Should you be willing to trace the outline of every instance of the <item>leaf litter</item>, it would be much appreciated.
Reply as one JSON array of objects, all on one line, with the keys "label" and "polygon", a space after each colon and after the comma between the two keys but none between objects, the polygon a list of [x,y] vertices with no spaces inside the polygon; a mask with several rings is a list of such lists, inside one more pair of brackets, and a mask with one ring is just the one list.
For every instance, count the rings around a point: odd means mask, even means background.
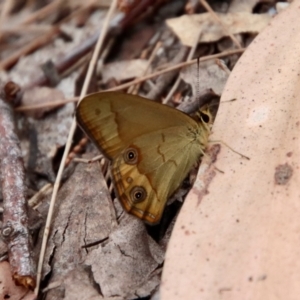
[{"label": "leaf litter", "polygon": [[[111,181],[107,173],[107,163],[97,163],[88,164],[72,163],[71,172],[66,173],[59,191],[44,262],[42,278],[43,296],[47,299],[150,299],[159,289],[165,249],[174,223],[174,216],[180,206],[176,201],[167,207],[164,218],[159,226],[150,227],[123,212],[112,191]],[[13,0],[2,21],[7,26],[0,30],[1,45],[0,64],[2,68],[0,75],[1,84],[13,80],[23,88],[22,107],[45,103],[45,107],[34,110],[29,114],[16,113],[16,121],[27,175],[28,199],[46,184],[53,182],[66,140],[75,107],[72,103],[49,108],[47,104],[77,96],[74,91],[83,84],[80,74],[84,73],[91,54],[93,39],[101,29],[106,11],[97,1],[69,6],[52,8],[51,17],[41,20],[32,16],[47,8],[44,2],[36,0],[19,7]],[[99,57],[99,70],[95,73],[96,91],[124,83],[131,79],[144,76],[147,68],[147,61],[158,42],[161,42],[147,73],[153,72],[164,67],[184,61],[187,51],[186,45],[193,47],[201,30],[194,57],[210,55],[235,48],[222,28],[209,13],[204,11],[202,7],[191,16],[184,11],[184,1],[171,1],[163,4],[158,1],[149,1],[148,10],[144,7],[139,17],[133,16],[130,6],[125,14],[131,21],[125,26],[119,21],[125,13],[115,12],[111,28],[118,28],[119,34],[109,29],[110,48]],[[221,62],[211,61],[200,66],[200,70],[194,65],[175,72],[171,78],[166,74],[148,81],[137,87],[140,94],[146,96],[159,86],[159,90],[155,92],[155,101],[163,101],[177,76],[183,79],[168,104],[174,106],[185,99],[199,96],[199,90],[211,89],[220,96],[229,73],[238,58],[237,54],[234,60],[230,57],[224,57]],[[268,23],[273,14],[257,11],[257,1],[236,1],[216,12],[224,26],[246,47]],[[50,195],[45,195],[40,203],[34,207],[43,225],[46,218]],[[36,259],[39,255],[43,227],[32,229],[35,245]],[[50,60],[54,63],[53,72],[58,80],[56,84],[40,67]],[[51,39],[27,51],[25,47],[50,31]],[[87,145],[85,149],[80,149],[76,153],[86,152],[89,158],[98,154],[93,145]],[[12,295],[18,288],[5,281],[7,293]],[[74,146],[81,139],[82,133],[78,130],[74,138]],[[276,1],[268,1],[270,9],[275,10]],[[15,29],[14,35],[8,38],[8,28]],[[3,247],[1,254],[5,259],[7,250]],[[188,183],[181,188],[186,191]],[[53,27],[60,29],[54,32]],[[148,16],[144,11],[150,11]]]}]

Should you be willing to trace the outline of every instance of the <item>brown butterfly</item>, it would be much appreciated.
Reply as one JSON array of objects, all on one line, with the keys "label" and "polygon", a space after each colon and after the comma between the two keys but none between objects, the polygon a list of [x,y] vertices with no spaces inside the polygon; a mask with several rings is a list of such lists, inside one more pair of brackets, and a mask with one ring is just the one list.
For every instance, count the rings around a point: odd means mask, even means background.
[{"label": "brown butterfly", "polygon": [[211,124],[211,116],[208,111],[200,110],[197,121],[179,110],[138,96],[116,92],[101,92],[85,96],[78,106],[76,114],[78,124],[111,162],[111,171],[116,193],[125,210],[150,224],[156,224],[160,220],[168,198],[176,191],[192,167],[204,153],[208,140]]}]

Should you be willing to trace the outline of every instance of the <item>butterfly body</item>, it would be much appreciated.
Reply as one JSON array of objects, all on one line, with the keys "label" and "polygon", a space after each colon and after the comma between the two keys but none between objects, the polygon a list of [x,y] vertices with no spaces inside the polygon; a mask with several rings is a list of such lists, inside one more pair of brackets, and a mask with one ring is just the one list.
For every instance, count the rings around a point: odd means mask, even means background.
[{"label": "butterfly body", "polygon": [[138,96],[112,92],[104,92],[90,95],[84,98],[78,106],[76,114],[77,120],[80,126],[94,142],[100,150],[112,163],[111,167],[114,184],[118,197],[126,211],[142,219],[151,224],[157,223],[160,219],[167,200],[176,190],[187,175],[191,168],[199,159],[207,145],[210,126],[202,120],[197,121],[185,114],[175,109]]}]

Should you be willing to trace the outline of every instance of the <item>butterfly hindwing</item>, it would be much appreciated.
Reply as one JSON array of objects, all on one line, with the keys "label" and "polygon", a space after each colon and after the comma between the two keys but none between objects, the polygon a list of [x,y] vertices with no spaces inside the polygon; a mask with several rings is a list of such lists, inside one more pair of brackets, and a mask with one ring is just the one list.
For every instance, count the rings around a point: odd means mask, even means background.
[{"label": "butterfly hindwing", "polygon": [[151,224],[157,223],[160,219],[164,208],[168,199],[179,186],[193,165],[201,155],[201,151],[198,141],[193,139],[187,139],[188,132],[185,133],[185,139],[180,143],[178,140],[178,128],[169,128],[160,133],[154,132],[140,137],[136,139],[113,161],[112,168],[112,174],[116,190],[118,197],[126,210],[131,213]]},{"label": "butterfly hindwing", "polygon": [[160,219],[168,197],[172,195],[186,176],[192,166],[202,154],[207,142],[209,131],[209,127],[202,122],[197,122],[187,115],[173,108],[153,102],[142,97],[114,92],[104,92],[90,95],[84,98],[80,103],[77,109],[76,115],[78,123],[104,154],[108,158],[112,161],[112,176],[119,199],[126,210],[151,224],[157,223]]}]

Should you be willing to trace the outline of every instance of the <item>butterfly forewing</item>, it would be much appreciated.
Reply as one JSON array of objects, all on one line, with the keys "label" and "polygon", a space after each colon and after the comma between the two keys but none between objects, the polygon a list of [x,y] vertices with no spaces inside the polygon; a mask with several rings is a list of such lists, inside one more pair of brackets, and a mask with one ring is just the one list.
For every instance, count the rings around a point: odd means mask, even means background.
[{"label": "butterfly forewing", "polygon": [[208,138],[209,129],[200,122],[198,123],[187,115],[173,108],[137,96],[113,92],[92,94],[83,99],[79,105],[76,114],[78,122],[81,127],[100,149],[112,162],[112,176],[119,199],[126,210],[151,224],[157,223],[160,219],[165,205],[169,196],[174,193],[193,165],[202,154]]}]

